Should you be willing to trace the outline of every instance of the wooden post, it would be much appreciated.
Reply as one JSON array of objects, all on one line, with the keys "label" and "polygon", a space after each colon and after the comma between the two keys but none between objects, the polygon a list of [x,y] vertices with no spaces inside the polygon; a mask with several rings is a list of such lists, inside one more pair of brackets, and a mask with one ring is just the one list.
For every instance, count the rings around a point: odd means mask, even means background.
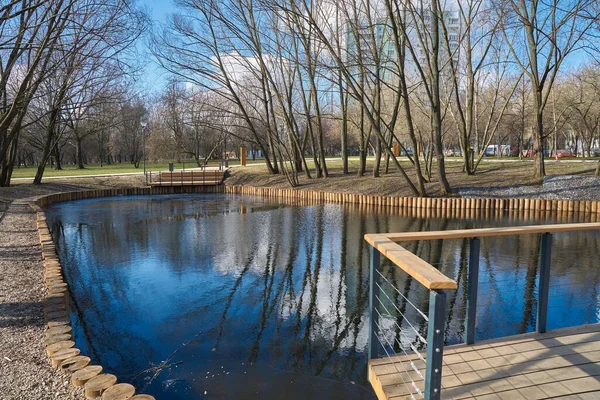
[{"label": "wooden post", "polygon": [[442,366],[444,343],[444,332],[445,318],[446,296],[442,291],[432,290],[430,293],[428,330],[427,341],[426,371],[424,396],[425,400],[439,400],[441,396]]},{"label": "wooden post", "polygon": [[99,374],[87,381],[84,386],[85,390],[85,394],[86,398],[90,399],[99,397],[103,391],[116,384],[117,380],[116,376],[109,374]]},{"label": "wooden post", "polygon": [[368,352],[368,359],[372,359],[378,357],[378,341],[375,320],[377,317],[375,308],[378,301],[377,299],[379,295],[378,278],[378,272],[380,269],[380,260],[381,256],[379,251],[372,246],[370,246],[370,267],[369,312],[369,336],[368,341],[369,345]]},{"label": "wooden post", "polygon": [[241,147],[240,150],[240,154],[241,166],[246,166],[246,149],[245,147]]},{"label": "wooden post", "polygon": [[71,383],[75,386],[80,387],[84,386],[87,381],[98,375],[102,372],[102,366],[88,366],[74,373],[71,378]]},{"label": "wooden post", "polygon": [[469,260],[468,267],[467,293],[465,328],[466,332],[465,343],[470,345],[474,343],[476,316],[476,312],[478,288],[479,265],[480,247],[480,238],[470,238]]},{"label": "wooden post", "polygon": [[542,242],[539,277],[538,290],[539,296],[537,306],[537,316],[536,331],[539,333],[546,333],[547,316],[548,306],[549,288],[551,257],[552,236],[549,232],[542,235]]}]

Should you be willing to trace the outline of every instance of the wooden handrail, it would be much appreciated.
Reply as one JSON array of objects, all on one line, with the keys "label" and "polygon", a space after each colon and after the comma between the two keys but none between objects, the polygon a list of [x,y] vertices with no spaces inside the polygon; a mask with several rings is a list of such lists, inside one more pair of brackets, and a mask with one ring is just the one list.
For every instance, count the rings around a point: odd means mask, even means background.
[{"label": "wooden handrail", "polygon": [[502,227],[471,229],[421,232],[409,232],[378,234],[365,234],[364,239],[396,265],[402,269],[427,288],[431,290],[442,289],[457,289],[457,283],[444,275],[433,266],[402,247],[396,242],[408,241],[467,238],[530,234],[562,232],[600,229],[600,223],[578,223],[574,224],[560,224],[538,225],[511,227]]},{"label": "wooden handrail", "polygon": [[384,239],[390,240],[394,242],[421,240],[449,239],[498,236],[528,234],[562,232],[585,230],[596,230],[600,229],[600,223],[575,223],[573,224],[560,224],[538,225],[510,227],[501,227],[472,229],[437,231],[392,233],[382,234],[365,234],[365,240],[370,243]]},{"label": "wooden handrail", "polygon": [[367,234],[364,239],[372,246],[396,265],[402,269],[423,285],[430,290],[457,289],[457,283],[443,274],[430,264],[411,252],[405,249],[393,241],[385,237],[385,235],[379,235]]}]

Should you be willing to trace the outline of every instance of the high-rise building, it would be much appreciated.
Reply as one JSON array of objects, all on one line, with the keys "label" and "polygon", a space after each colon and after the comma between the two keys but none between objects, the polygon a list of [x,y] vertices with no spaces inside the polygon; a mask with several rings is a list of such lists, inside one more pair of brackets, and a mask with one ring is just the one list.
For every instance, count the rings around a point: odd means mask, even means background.
[{"label": "high-rise building", "polygon": [[[432,50],[431,35],[434,21],[439,21],[439,45],[438,62],[440,70],[443,75],[450,75],[450,59],[456,65],[459,61],[461,28],[459,12],[454,10],[442,10],[442,18],[435,18],[431,10],[424,10],[417,14],[413,11],[407,11],[402,14],[407,23],[408,39],[416,57],[412,57],[410,51],[406,48],[405,71],[409,74],[417,74],[417,65],[424,69],[428,68],[428,53]],[[358,65],[362,65],[367,71],[375,72],[378,67],[380,78],[387,81],[392,80],[396,76],[398,56],[390,22],[388,18],[378,18],[372,28],[366,21],[357,27],[348,23],[347,50],[347,62],[350,66],[353,76],[357,75],[360,70]]]}]

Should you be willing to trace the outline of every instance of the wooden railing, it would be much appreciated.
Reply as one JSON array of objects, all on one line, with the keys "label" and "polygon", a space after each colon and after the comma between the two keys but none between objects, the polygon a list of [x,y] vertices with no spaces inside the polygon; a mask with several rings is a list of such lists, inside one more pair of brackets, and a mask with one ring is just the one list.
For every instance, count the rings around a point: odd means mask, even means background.
[{"label": "wooden railing", "polygon": [[[368,355],[370,360],[379,358],[379,348],[383,347],[379,332],[381,313],[378,307],[382,305],[380,294],[381,288],[381,280],[386,278],[381,273],[381,255],[383,255],[430,291],[429,300],[429,315],[425,316],[423,312],[417,309],[427,321],[425,374],[421,374],[410,361],[412,368],[396,367],[397,373],[406,373],[407,377],[401,382],[410,382],[414,389],[408,397],[418,395],[425,399],[440,399],[445,323],[446,296],[443,290],[457,290],[457,282],[443,274],[430,264],[401,246],[397,242],[465,238],[470,239],[467,278],[467,291],[465,327],[465,344],[475,343],[475,330],[479,272],[480,238],[511,235],[542,234],[538,283],[538,292],[536,332],[543,334],[546,330],[552,242],[552,233],[588,230],[600,230],[600,223],[579,223],[577,224],[563,224],[507,227],[421,232],[410,232],[379,234],[367,234],[363,236],[370,246],[370,290],[369,313],[369,342]],[[424,380],[423,391],[411,376],[415,370],[418,377]],[[385,351],[391,362],[401,363],[411,357],[392,357]],[[411,345],[413,353],[418,351]],[[377,386],[371,381],[377,392]],[[381,393],[377,393],[379,397],[384,397]],[[406,299],[412,306],[416,307]]]}]

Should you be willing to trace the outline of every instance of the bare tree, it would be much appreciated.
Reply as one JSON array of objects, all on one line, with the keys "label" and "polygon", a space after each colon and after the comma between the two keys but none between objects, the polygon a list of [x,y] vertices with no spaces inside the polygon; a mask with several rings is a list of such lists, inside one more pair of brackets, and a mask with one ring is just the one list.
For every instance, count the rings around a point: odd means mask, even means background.
[{"label": "bare tree", "polygon": [[[167,28],[161,32],[157,32],[152,41],[152,49],[162,66],[175,75],[202,88],[211,91],[236,106],[227,110],[235,113],[252,135],[252,141],[263,153],[268,171],[273,174],[279,173],[276,144],[277,135],[271,100],[268,96],[269,86],[267,79],[261,72],[266,68],[261,47],[256,47],[257,35],[256,29],[248,30],[248,25],[254,17],[253,13],[246,14],[248,4],[234,1],[220,4],[208,1],[180,1],[180,5],[188,11],[185,15],[174,15]],[[245,98],[251,88],[247,86],[251,81],[258,84],[258,91],[252,91],[253,98],[249,101]]]},{"label": "bare tree", "polygon": [[568,57],[583,50],[588,44],[593,31],[597,30],[598,15],[593,12],[597,9],[597,0],[555,0],[548,2],[537,0],[507,0],[496,3],[498,18],[502,19],[504,37],[511,50],[515,61],[528,77],[531,83],[533,107],[533,137],[534,145],[533,150],[535,158],[534,169],[534,177],[545,177],[544,154],[544,145],[547,134],[544,128],[544,112],[557,77]]},{"label": "bare tree", "polygon": [[553,119],[558,120],[563,120],[576,132],[584,147],[582,153],[592,157],[592,147],[597,143],[600,138],[600,70],[595,66],[586,66],[573,74],[569,79],[564,82],[558,82],[557,87],[561,94],[557,105],[555,106],[557,96],[553,96],[553,109],[557,109],[558,116]]},{"label": "bare tree", "polygon": [[0,88],[0,157],[1,163],[0,186],[9,186],[18,145],[19,134],[30,103],[35,96],[40,85],[53,68],[52,57],[59,39],[66,28],[74,1],[55,0],[57,1],[14,1],[2,6],[0,22],[1,51]]}]

